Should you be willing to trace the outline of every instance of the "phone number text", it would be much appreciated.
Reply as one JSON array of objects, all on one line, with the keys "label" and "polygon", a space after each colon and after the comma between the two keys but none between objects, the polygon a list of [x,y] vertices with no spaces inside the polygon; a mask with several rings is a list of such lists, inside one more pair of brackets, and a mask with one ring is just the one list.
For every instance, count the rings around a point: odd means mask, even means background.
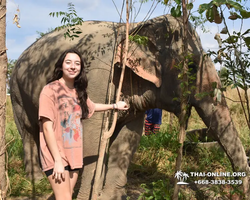
[{"label": "phone number text", "polygon": [[222,185],[227,185],[225,184],[232,185],[240,185],[242,184],[242,180],[198,180],[193,183],[197,184],[201,184],[203,185],[207,184]]}]

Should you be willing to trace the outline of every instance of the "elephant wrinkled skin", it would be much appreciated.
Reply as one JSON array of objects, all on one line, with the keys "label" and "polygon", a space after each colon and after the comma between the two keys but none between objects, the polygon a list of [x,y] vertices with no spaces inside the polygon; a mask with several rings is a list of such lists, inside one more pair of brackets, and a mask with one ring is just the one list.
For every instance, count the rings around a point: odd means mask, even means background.
[{"label": "elephant wrinkled skin", "polygon": [[[150,20],[142,24],[132,24],[129,32],[148,37],[147,45],[140,45],[130,41],[129,50],[121,98],[129,104],[129,110],[120,112],[114,134],[110,140],[109,153],[104,185],[100,193],[99,199],[126,199],[125,187],[127,180],[126,173],[133,155],[137,148],[142,133],[145,110],[157,107],[173,113],[178,117],[180,113],[180,103],[172,99],[180,96],[180,82],[178,78],[178,71],[174,65],[178,65],[182,60],[182,48],[183,42],[181,38],[183,26],[181,20],[165,15]],[[25,155],[24,160],[27,173],[32,178],[36,180],[40,178],[42,174],[40,170],[38,152],[38,103],[39,93],[52,74],[56,60],[65,49],[75,47],[82,53],[89,81],[88,94],[93,102],[108,103],[109,82],[112,86],[111,103],[115,101],[115,90],[118,86],[122,63],[122,54],[125,42],[125,24],[110,22],[88,21],[79,26],[82,32],[80,37],[70,41],[63,36],[63,30],[50,33],[41,38],[24,51],[18,60],[12,74],[11,83],[11,97],[16,125],[22,137]],[[213,90],[212,83],[216,82],[220,88],[220,81],[211,58],[205,57],[199,38],[193,28],[189,24],[188,39],[189,53],[192,54],[193,64],[189,66],[196,75],[195,89],[189,97],[189,105],[194,107],[204,122],[227,154],[232,164],[234,171],[243,171],[248,173],[249,169],[245,152],[234,125],[224,98],[219,102],[209,95],[201,99],[195,97],[195,93],[209,92]],[[105,124],[106,113],[95,113],[91,118],[83,121],[84,167],[80,189],[78,199],[91,199],[93,180],[96,164],[101,133]],[[245,188],[249,187],[246,177],[244,183]],[[114,70],[114,79],[110,78]]]}]

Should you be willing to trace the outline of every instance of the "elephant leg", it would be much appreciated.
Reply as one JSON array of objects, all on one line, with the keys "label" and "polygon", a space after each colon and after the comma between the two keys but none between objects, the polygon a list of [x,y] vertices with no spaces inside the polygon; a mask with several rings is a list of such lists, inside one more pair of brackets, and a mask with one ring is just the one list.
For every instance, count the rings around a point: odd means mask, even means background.
[{"label": "elephant leg", "polygon": [[211,131],[215,137],[226,153],[228,157],[231,162],[234,172],[245,172],[247,176],[243,178],[243,186],[244,192],[247,192],[249,183],[248,182],[249,168],[245,151],[242,144],[237,131],[230,116],[229,110],[224,100],[222,103],[218,103],[215,107],[212,103],[206,102],[201,103],[196,109],[198,113],[204,122]]},{"label": "elephant leg", "polygon": [[[42,179],[44,175],[43,174],[40,165],[39,152],[38,154],[39,129],[38,124],[31,124],[31,123],[24,109],[23,111],[23,106],[19,105],[16,101],[13,104],[13,112],[17,128],[21,136],[23,145],[24,155],[24,159],[23,157],[25,169],[28,178],[33,181],[38,181]],[[34,112],[32,109],[30,110]]]},{"label": "elephant leg", "polygon": [[106,200],[117,200],[126,199],[125,186],[127,182],[127,172],[131,159],[137,148],[142,134],[143,129],[144,117],[144,113],[136,115],[136,118],[127,123],[123,125],[119,132],[119,124],[118,128],[114,134],[114,141],[111,137],[111,145],[109,149],[109,158],[107,167],[108,167],[106,176],[105,185],[102,193],[99,199]]},{"label": "elephant leg", "polygon": [[[25,90],[22,89],[18,83],[14,83],[16,84],[11,86],[11,98],[13,109],[13,113],[16,125],[22,139],[24,154],[24,164],[26,173],[28,178],[33,182],[41,180],[44,176],[41,169],[40,165],[39,150],[38,152],[39,142],[39,133],[38,116],[38,112],[37,108],[32,101],[30,97],[26,94]],[[12,77],[13,83],[16,78],[16,72],[13,72],[14,76]]]},{"label": "elephant leg", "polygon": [[[37,144],[34,140],[38,141],[38,138],[39,134],[37,129],[36,132],[37,134],[35,136],[31,135],[31,133],[35,133],[34,130],[32,130],[25,128],[22,132],[22,137],[24,153],[24,160],[25,170],[29,179],[35,182],[41,180],[43,177],[44,176],[41,169],[40,164],[39,156],[38,151]],[[34,138],[34,137],[38,137],[37,138]]]},{"label": "elephant leg", "polygon": [[95,113],[91,118],[83,121],[83,163],[84,161],[83,171],[81,179],[81,184],[77,199],[85,200],[89,200],[92,199],[91,195],[92,193],[94,180],[94,176],[96,168],[96,164],[98,159],[98,152],[99,148],[100,136],[102,130],[103,114],[101,113]]}]

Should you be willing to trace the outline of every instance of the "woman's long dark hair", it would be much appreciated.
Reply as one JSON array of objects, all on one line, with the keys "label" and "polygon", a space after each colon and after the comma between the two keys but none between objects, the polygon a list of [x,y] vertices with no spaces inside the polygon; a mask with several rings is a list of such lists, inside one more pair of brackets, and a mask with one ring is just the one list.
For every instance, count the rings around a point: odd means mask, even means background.
[{"label": "woman's long dark hair", "polygon": [[77,92],[80,105],[82,109],[82,119],[86,119],[89,113],[89,112],[87,104],[87,97],[88,99],[87,91],[88,81],[86,76],[86,72],[85,72],[83,59],[80,53],[75,49],[69,49],[65,51],[64,51],[60,57],[59,58],[55,65],[55,67],[52,78],[48,81],[48,83],[58,80],[63,76],[62,65],[67,54],[69,53],[73,53],[77,54],[80,58],[81,69],[79,75],[75,78],[74,85],[75,88]]}]

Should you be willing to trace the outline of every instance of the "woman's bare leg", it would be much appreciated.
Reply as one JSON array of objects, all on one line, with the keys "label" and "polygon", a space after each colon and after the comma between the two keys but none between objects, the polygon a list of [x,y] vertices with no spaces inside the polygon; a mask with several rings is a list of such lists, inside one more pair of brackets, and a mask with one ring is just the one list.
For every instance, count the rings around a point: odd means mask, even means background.
[{"label": "woman's bare leg", "polygon": [[71,171],[69,172],[70,180],[71,193],[73,196],[74,188],[75,186],[78,178],[79,172],[79,170],[74,170],[76,171]]},{"label": "woman's bare leg", "polygon": [[48,176],[49,181],[52,187],[55,197],[56,200],[62,200],[60,199],[68,200],[72,200],[72,192],[70,182],[70,178],[69,171],[65,170],[64,175],[65,173],[65,179],[61,181],[59,181],[56,179],[55,179],[53,175]]}]

